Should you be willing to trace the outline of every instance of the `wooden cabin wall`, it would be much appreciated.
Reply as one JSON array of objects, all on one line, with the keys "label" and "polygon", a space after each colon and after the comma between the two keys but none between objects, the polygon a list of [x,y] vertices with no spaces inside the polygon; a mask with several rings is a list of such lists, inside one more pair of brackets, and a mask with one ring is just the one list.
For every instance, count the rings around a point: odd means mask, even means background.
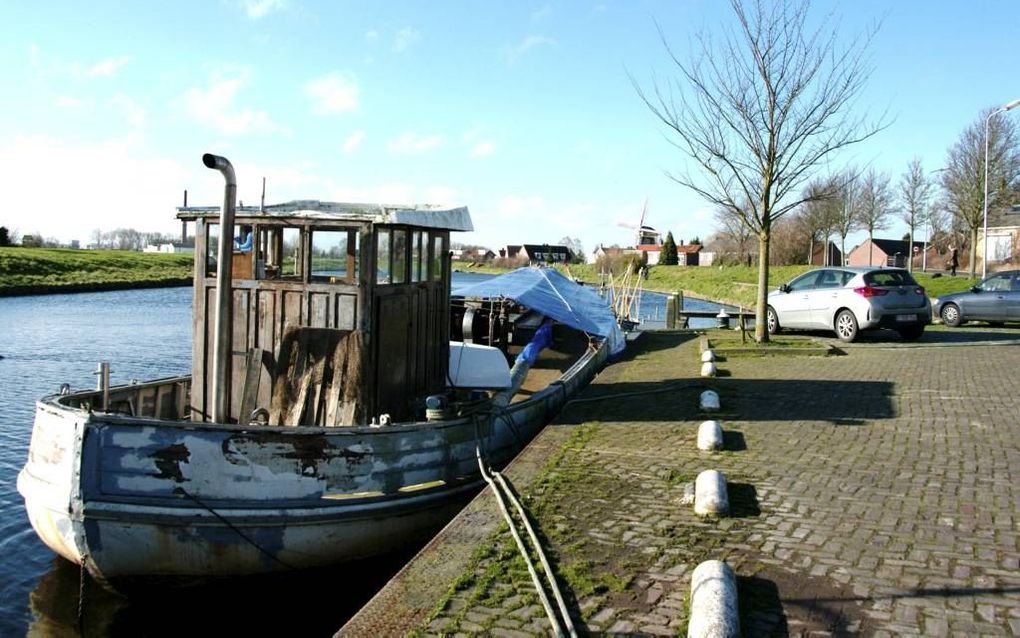
[{"label": "wooden cabin wall", "polygon": [[[233,329],[230,393],[230,420],[235,421],[242,417],[245,421],[250,416],[239,413],[246,373],[246,366],[249,350],[258,349],[269,354],[263,360],[274,367],[283,335],[289,328],[301,326],[354,330],[359,328],[359,291],[356,286],[327,284],[283,285],[263,281],[235,281],[233,288]],[[195,314],[205,318],[204,330],[196,336],[194,370],[192,404],[195,414],[212,415],[211,393],[213,369],[212,350],[215,327],[216,288],[214,279],[196,280],[196,288],[204,292],[197,302],[204,312]],[[259,374],[255,406],[269,409],[272,389],[271,366],[262,365]]]}]

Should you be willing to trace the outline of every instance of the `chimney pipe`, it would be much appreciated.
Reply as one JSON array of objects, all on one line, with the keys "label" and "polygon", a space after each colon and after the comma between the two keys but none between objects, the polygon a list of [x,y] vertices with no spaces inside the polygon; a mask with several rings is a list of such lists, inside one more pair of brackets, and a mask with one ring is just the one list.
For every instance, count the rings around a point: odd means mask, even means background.
[{"label": "chimney pipe", "polygon": [[214,349],[212,390],[213,400],[213,421],[217,423],[226,423],[229,417],[232,337],[232,255],[233,243],[236,189],[237,188],[235,174],[231,163],[224,157],[206,153],[202,159],[207,168],[218,170],[223,174],[225,181],[224,203],[220,215],[220,228],[217,270],[217,300],[214,331]]}]

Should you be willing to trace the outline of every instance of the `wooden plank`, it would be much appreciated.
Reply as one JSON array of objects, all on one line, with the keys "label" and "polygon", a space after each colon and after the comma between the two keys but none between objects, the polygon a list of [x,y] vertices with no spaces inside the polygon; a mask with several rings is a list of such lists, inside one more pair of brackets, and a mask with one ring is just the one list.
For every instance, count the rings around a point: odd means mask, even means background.
[{"label": "wooden plank", "polygon": [[238,423],[247,424],[251,414],[257,406],[257,400],[262,377],[264,351],[259,348],[252,348],[248,351],[245,361],[244,377],[238,419]]}]

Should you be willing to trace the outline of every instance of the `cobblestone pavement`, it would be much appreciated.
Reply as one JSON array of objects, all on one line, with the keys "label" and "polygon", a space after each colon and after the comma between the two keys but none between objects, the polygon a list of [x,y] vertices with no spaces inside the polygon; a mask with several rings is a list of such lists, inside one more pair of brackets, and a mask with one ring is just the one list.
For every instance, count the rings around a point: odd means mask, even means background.
[{"label": "cobblestone pavement", "polygon": [[[1020,345],[911,348],[875,344],[845,348],[846,356],[735,358],[718,362],[720,377],[701,380],[698,342],[673,333],[646,336],[631,359],[611,366],[524,454],[545,454],[552,462],[518,485],[545,538],[566,590],[569,605],[582,633],[676,635],[686,628],[690,573],[702,559],[725,558],[738,574],[742,622],[745,635],[1020,635],[1020,408],[1016,381],[1020,363]],[[550,629],[505,533],[488,537],[459,579],[432,583],[436,607],[416,628],[426,634],[542,635]],[[728,477],[732,517],[700,520],[683,501],[685,485],[704,469],[720,469]],[[704,418],[719,418],[726,433],[726,449],[715,454],[696,451],[696,429]],[[722,407],[719,416],[698,413],[698,394],[707,387],[719,391]]]}]

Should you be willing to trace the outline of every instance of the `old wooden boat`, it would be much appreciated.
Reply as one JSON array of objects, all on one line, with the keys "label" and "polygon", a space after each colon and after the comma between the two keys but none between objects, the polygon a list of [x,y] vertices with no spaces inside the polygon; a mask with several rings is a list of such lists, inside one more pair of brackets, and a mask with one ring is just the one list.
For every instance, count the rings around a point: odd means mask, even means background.
[{"label": "old wooden boat", "polygon": [[[456,300],[457,316],[451,310],[449,235],[472,228],[468,210],[297,201],[273,206],[236,207],[233,170],[224,158],[206,155],[205,164],[222,172],[227,184],[223,207],[179,207],[178,217],[196,228],[192,374],[113,387],[103,378],[98,389],[55,394],[38,401],[28,460],[17,481],[33,528],[48,547],[108,582],[130,577],[204,577],[249,574],[319,566],[391,551],[439,528],[482,483],[478,458],[495,468],[505,465],[622,344],[618,330],[582,321],[609,309],[586,290],[571,307],[571,292],[541,292],[559,274],[542,268],[533,285],[514,284],[514,290]],[[521,343],[530,332],[551,336],[554,343],[544,358],[530,359],[537,347]],[[462,341],[451,343],[451,324]],[[543,311],[542,297],[556,300]]]}]

